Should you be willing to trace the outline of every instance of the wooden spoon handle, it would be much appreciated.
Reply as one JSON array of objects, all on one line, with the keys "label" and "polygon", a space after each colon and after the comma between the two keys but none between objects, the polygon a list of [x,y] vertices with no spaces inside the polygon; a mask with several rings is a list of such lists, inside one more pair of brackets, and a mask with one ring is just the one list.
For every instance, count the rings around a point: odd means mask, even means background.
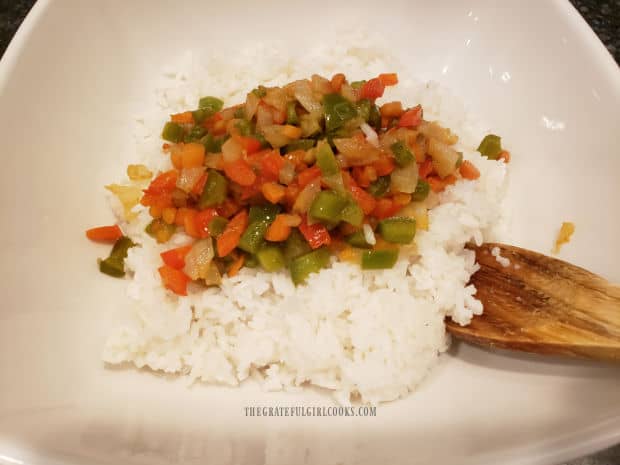
[{"label": "wooden spoon handle", "polygon": [[[545,354],[553,354],[616,361],[620,361],[620,288],[611,284],[601,277],[575,265],[528,250],[512,246],[489,243],[476,249],[477,260],[481,269],[472,276],[472,282],[477,288],[477,296],[485,306],[483,316],[474,317],[470,325],[463,327],[450,321],[446,322],[448,331],[459,338],[481,345]],[[501,256],[510,259],[510,265],[504,268],[490,252],[498,246]]]}]

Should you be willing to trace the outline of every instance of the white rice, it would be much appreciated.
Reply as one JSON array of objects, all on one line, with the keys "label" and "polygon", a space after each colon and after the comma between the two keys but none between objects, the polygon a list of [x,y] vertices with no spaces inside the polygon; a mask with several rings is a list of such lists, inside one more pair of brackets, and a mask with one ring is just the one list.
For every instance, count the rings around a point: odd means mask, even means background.
[{"label": "white rice", "polygon": [[492,256],[494,256],[497,262],[504,267],[508,267],[511,263],[509,259],[505,257],[501,256],[501,252],[499,248],[499,247],[496,246],[492,248],[491,252]]},{"label": "white rice", "polygon": [[138,207],[138,219],[122,227],[141,246],[130,249],[126,264],[133,277],[128,282],[128,293],[133,309],[126,322],[109,336],[102,358],[113,365],[128,361],[138,366],[186,375],[188,379],[234,386],[251,377],[261,381],[265,389],[280,390],[309,383],[330,390],[339,402],[347,403],[355,395],[363,402],[375,403],[397,399],[414,390],[450,344],[443,325],[446,315],[461,324],[467,324],[473,316],[482,313],[482,304],[474,298],[475,288],[467,282],[477,268],[473,252],[463,248],[466,243],[497,239],[495,226],[501,222],[506,165],[482,157],[474,150],[485,132],[470,123],[462,103],[436,84],[410,81],[402,66],[386,53],[366,46],[377,41],[357,38],[353,48],[345,40],[325,54],[325,49],[312,49],[298,55],[304,57],[300,62],[264,45],[253,45],[236,57],[207,59],[199,65],[190,54],[168,74],[157,95],[161,109],[139,119],[137,156],[131,162],[143,162],[155,170],[169,168],[169,158],[161,155],[159,133],[168,114],[193,107],[201,95],[225,96],[227,105],[243,101],[245,94],[259,83],[280,84],[316,73],[328,75],[341,70],[351,79],[367,78],[382,72],[398,71],[402,83],[389,91],[383,101],[398,99],[411,106],[422,102],[427,120],[436,118],[461,136],[458,149],[480,169],[481,177],[476,181],[459,181],[439,196],[440,204],[430,212],[430,230],[417,232],[416,247],[404,248],[394,269],[362,272],[357,265],[334,262],[331,267],[311,276],[306,285],[295,288],[286,272],[268,273],[245,268],[234,278],[224,278],[221,288],[191,288],[189,297],[179,298],[162,288],[157,269],[161,264],[159,252],[190,241],[183,235],[176,235],[172,244],[158,245],[143,231],[149,220],[148,212]]}]

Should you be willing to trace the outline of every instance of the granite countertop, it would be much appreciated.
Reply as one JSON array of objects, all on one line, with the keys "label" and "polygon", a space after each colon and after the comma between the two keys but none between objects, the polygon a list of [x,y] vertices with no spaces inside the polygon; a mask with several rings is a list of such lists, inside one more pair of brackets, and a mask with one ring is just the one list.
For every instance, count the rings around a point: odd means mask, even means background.
[{"label": "granite countertop", "polygon": [[[576,7],[593,29],[615,59],[620,64],[620,0],[569,0]],[[4,52],[7,46],[25,16],[35,2],[34,0],[0,0],[0,57]],[[569,462],[561,465],[620,465],[620,445],[619,445],[588,457]]]}]

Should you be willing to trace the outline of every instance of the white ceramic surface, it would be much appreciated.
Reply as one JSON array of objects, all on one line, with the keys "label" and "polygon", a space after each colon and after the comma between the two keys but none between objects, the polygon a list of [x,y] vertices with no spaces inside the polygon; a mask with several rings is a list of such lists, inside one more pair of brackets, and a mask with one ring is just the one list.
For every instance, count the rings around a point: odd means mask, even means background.
[{"label": "white ceramic surface", "polygon": [[175,50],[229,47],[254,36],[302,38],[325,37],[344,15],[367,21],[390,38],[397,53],[414,65],[419,76],[446,83],[501,133],[514,155],[509,201],[514,211],[513,242],[546,253],[562,220],[574,220],[578,230],[562,257],[620,282],[620,217],[618,213],[620,158],[620,71],[609,55],[568,2],[523,0],[357,1],[348,5],[322,0],[297,5],[279,0],[261,2],[153,1],[41,0],[29,15],[0,64],[0,125],[3,135],[0,211],[4,220],[0,232],[4,247],[0,270],[0,464],[303,464],[437,463],[442,464],[552,464],[620,441],[620,368],[611,366],[487,352],[462,345],[455,346],[414,396],[379,407],[375,418],[245,418],[244,405],[332,405],[320,392],[266,393],[251,385],[238,389],[197,386],[188,391],[181,382],[142,372],[104,369],[99,359],[106,332],[114,323],[114,309],[124,306],[123,283],[100,277],[92,263],[107,250],[84,240],[83,229],[111,220],[100,185],[118,177],[120,161],[132,145],[131,120],[136,102],[147,101],[146,85]]}]

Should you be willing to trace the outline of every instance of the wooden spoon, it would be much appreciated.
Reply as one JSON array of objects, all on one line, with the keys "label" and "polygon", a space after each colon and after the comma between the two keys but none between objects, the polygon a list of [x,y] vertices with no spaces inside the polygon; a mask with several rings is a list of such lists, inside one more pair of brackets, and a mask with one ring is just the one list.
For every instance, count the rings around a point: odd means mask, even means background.
[{"label": "wooden spoon", "polygon": [[[476,256],[481,268],[472,277],[471,281],[477,288],[476,296],[484,305],[484,315],[474,317],[470,325],[463,327],[451,321],[446,321],[447,330],[456,337],[479,345],[544,354],[564,355],[620,362],[620,287],[611,284],[603,278],[572,264],[531,251],[508,245],[489,243],[476,248]],[[498,247],[502,256],[510,259],[510,266],[503,267],[490,252],[494,247]]]}]

